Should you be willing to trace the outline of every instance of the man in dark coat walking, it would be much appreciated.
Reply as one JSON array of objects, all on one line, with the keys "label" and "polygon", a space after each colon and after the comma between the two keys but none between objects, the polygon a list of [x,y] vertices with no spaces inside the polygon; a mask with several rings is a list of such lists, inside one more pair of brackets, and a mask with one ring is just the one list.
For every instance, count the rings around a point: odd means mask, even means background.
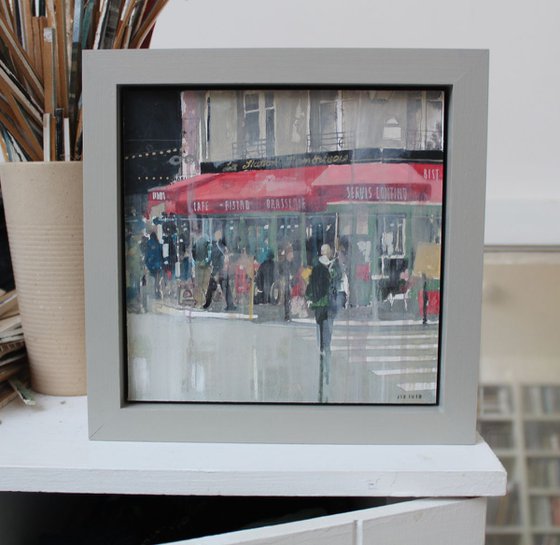
[{"label": "man in dark coat walking", "polygon": [[226,305],[225,310],[237,310],[233,303],[229,282],[229,259],[228,250],[222,236],[222,232],[218,229],[214,235],[210,255],[212,270],[206,296],[206,301],[203,308],[207,309],[211,305],[213,296],[219,285],[226,300]]},{"label": "man in dark coat walking", "polygon": [[314,311],[317,329],[320,357],[319,402],[328,402],[328,388],[330,377],[331,343],[334,319],[337,312],[337,287],[338,280],[336,276],[339,269],[337,262],[332,257],[332,252],[329,244],[323,244],[321,248],[321,255],[317,264],[313,267],[306,293],[310,308]]}]

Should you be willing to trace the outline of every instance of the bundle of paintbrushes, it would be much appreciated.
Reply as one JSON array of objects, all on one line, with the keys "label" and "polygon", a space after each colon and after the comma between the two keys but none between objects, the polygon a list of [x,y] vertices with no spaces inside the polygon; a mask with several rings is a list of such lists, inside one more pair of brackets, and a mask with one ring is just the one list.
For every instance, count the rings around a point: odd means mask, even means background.
[{"label": "bundle of paintbrushes", "polygon": [[82,155],[81,60],[81,52],[85,49],[118,49],[147,47],[155,21],[168,0],[0,0],[0,144],[5,161],[31,161],[80,160]]}]

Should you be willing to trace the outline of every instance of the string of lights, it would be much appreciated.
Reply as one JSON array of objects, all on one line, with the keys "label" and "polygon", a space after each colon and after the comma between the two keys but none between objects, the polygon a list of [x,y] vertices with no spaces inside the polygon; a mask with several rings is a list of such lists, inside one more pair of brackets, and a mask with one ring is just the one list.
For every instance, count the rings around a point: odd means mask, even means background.
[{"label": "string of lights", "polygon": [[175,153],[179,153],[181,150],[178,148],[169,148],[171,149],[153,151],[144,153],[139,153],[128,155],[124,157],[125,161],[143,158],[165,155]]},{"label": "string of lights", "polygon": [[[168,148],[130,154],[124,156],[124,160],[132,164],[140,160],[163,158],[168,165],[179,166],[181,162],[182,153],[180,148],[176,147]],[[181,178],[180,174],[178,173],[174,175],[142,175],[134,177],[138,181],[150,182],[158,183],[156,182],[168,183]]]}]

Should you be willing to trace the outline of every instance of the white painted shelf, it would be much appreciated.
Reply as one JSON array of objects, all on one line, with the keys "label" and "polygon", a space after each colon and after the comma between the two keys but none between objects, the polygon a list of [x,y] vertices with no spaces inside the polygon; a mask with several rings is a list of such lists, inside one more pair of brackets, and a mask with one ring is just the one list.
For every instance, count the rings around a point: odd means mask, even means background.
[{"label": "white painted shelf", "polygon": [[506,488],[506,474],[500,462],[482,439],[472,446],[422,446],[274,445],[103,442],[89,440],[87,434],[87,405],[85,397],[71,398],[37,396],[37,407],[31,408],[14,402],[0,410],[0,491],[189,495],[399,497],[465,497],[502,495]]}]

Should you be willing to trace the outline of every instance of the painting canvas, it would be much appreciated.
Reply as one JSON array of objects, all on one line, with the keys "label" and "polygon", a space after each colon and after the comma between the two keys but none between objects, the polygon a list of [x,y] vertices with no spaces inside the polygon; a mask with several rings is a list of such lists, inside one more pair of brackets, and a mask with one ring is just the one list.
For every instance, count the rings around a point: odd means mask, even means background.
[{"label": "painting canvas", "polygon": [[440,329],[446,150],[446,89],[432,88],[207,88],[143,85],[120,88],[121,207],[127,400],[200,403],[437,405],[440,370]]}]

